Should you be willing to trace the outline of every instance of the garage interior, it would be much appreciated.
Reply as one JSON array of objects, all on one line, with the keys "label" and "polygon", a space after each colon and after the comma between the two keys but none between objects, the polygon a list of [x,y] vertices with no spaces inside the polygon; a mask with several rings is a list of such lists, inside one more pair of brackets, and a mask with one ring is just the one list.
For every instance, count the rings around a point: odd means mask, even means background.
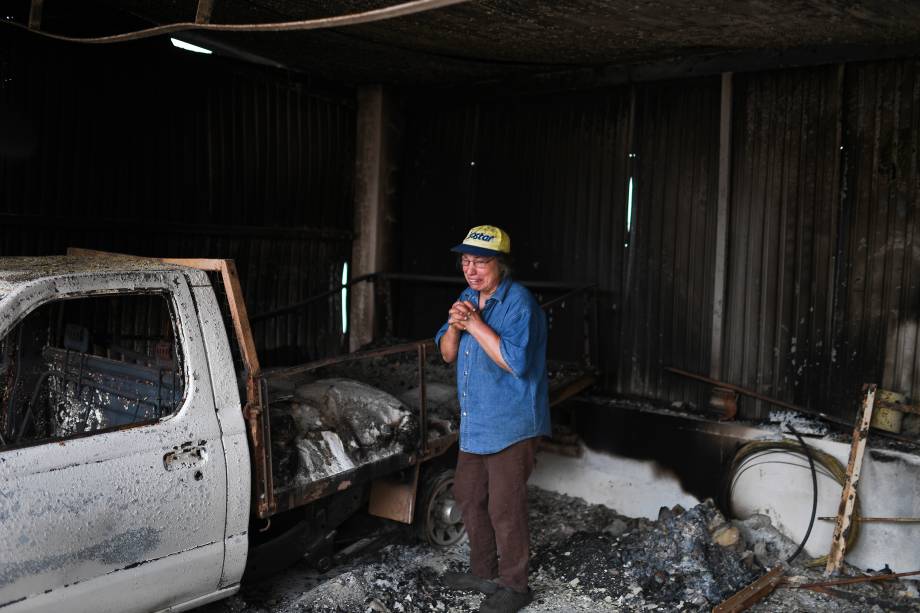
[{"label": "garage interior", "polygon": [[[173,23],[256,24],[302,21],[381,9],[390,1],[124,0],[84,3],[20,0],[5,8],[0,32],[0,255],[48,255],[77,247],[148,256],[235,259],[263,366],[283,367],[434,334],[463,284],[449,249],[472,226],[489,222],[512,235],[516,277],[549,306],[551,358],[581,366],[594,383],[553,411],[560,436],[548,444],[535,485],[653,521],[678,503],[686,509],[710,497],[725,515],[768,516],[813,558],[829,551],[834,525],[815,516],[836,515],[840,492],[823,489],[820,514],[811,509],[812,480],[800,453],[796,471],[739,475],[732,462],[747,441],[786,437],[789,423],[846,467],[868,383],[885,392],[892,421],[871,430],[861,489],[863,517],[920,518],[919,387],[920,200],[920,5],[910,1],[762,0],[749,2],[472,0],[356,25],[288,32],[186,30],[125,42],[87,44],[47,36],[92,39]],[[906,572],[920,568],[918,522],[866,523],[847,561],[862,570]],[[857,611],[878,594],[823,595],[813,606],[839,609],[848,597]],[[920,608],[912,582],[901,581],[907,605]],[[197,54],[173,45],[171,37],[211,51]],[[692,379],[669,368],[710,378],[715,384]]]}]

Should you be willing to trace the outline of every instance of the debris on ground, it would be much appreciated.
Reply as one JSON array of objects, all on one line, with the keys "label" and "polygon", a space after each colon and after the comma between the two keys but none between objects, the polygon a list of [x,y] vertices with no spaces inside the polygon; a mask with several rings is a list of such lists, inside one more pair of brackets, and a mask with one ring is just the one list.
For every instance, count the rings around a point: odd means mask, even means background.
[{"label": "debris on ground", "polygon": [[[797,547],[772,526],[767,516],[756,516],[744,521],[727,521],[710,500],[689,509],[663,507],[657,520],[625,517],[604,506],[587,504],[583,500],[531,487],[530,512],[532,543],[531,585],[536,599],[523,611],[532,613],[708,611],[787,558]],[[389,536],[383,548],[368,547],[366,539],[347,556],[338,556],[339,565],[322,574],[303,563],[262,582],[245,586],[237,596],[199,609],[197,613],[463,613],[477,611],[483,596],[448,590],[438,580],[443,571],[467,571],[468,545],[464,542],[442,550],[411,542],[404,532],[398,537]],[[805,610],[850,613],[873,611],[920,611],[920,603],[914,581],[894,581],[840,586],[823,593],[781,586],[750,610],[756,612]],[[823,581],[822,568],[807,569],[804,555],[786,568],[786,574],[803,583]]]}]

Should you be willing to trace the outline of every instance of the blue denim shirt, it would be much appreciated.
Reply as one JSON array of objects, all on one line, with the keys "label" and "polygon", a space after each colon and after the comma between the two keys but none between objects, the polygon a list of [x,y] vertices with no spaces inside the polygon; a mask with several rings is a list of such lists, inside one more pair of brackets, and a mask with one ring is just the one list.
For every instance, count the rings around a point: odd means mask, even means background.
[{"label": "blue denim shirt", "polygon": [[[546,364],[547,328],[545,315],[530,292],[507,277],[488,300],[481,312],[482,319],[500,336],[500,352],[512,372],[505,371],[492,360],[470,333],[462,332],[457,362],[457,388],[461,414],[460,449],[477,455],[494,453],[524,439],[550,434],[550,421]],[[459,300],[467,300],[478,306],[480,293],[468,287],[461,294]],[[437,345],[449,327],[446,322],[435,335]]]}]

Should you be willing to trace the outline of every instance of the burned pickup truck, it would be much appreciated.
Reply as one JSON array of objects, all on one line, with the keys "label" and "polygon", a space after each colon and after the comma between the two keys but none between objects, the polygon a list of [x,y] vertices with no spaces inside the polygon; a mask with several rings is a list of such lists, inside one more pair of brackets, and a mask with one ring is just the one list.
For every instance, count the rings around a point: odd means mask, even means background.
[{"label": "burned pickup truck", "polygon": [[[361,508],[380,516],[418,524],[422,534],[434,543],[450,544],[463,536],[463,526],[451,495],[450,453],[457,441],[457,403],[441,402],[428,414],[425,376],[416,376],[403,398],[329,370],[335,365],[320,363],[267,373],[260,368],[233,263],[225,260],[161,260],[109,255],[83,255],[0,259],[0,610],[123,611],[186,610],[236,592],[246,568],[301,555],[321,545],[338,524]],[[335,360],[339,366],[348,361],[406,355],[418,370],[435,361],[430,340]]]}]

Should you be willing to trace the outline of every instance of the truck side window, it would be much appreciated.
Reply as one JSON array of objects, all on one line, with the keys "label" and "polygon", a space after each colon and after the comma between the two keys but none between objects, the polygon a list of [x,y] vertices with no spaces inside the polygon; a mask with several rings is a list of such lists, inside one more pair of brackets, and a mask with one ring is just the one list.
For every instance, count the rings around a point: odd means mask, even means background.
[{"label": "truck side window", "polygon": [[170,303],[163,294],[124,295],[118,294],[53,301],[30,312],[0,343],[0,448],[53,441],[152,422],[171,415],[181,406],[185,387],[181,353],[174,329]]}]

